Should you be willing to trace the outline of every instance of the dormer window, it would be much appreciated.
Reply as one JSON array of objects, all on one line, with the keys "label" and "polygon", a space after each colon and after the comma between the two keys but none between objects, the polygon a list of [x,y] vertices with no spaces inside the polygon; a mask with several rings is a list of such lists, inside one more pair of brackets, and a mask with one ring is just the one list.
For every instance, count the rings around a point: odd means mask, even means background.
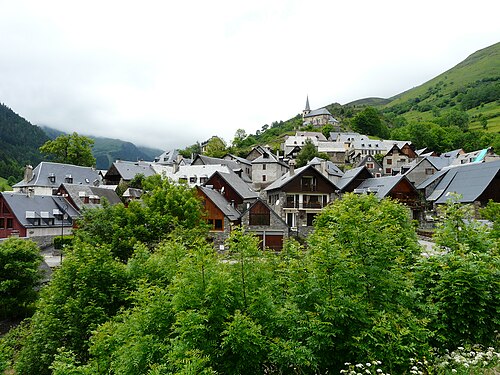
[{"label": "dormer window", "polygon": [[48,178],[51,183],[55,183],[56,179],[56,177],[54,173],[50,173],[48,177]]},{"label": "dormer window", "polygon": [[72,175],[69,174],[65,176],[65,182],[68,183],[73,183],[73,180]]}]

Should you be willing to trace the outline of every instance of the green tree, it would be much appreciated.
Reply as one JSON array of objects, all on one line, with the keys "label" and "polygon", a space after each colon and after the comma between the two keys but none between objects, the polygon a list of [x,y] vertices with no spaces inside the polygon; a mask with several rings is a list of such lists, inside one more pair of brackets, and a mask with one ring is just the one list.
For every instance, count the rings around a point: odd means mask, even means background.
[{"label": "green tree", "polygon": [[213,157],[221,158],[222,157],[227,153],[227,146],[223,139],[219,138],[221,137],[213,136],[208,142],[206,146],[205,153],[205,155]]},{"label": "green tree", "polygon": [[389,133],[387,126],[382,122],[380,112],[376,109],[372,107],[367,107],[357,114],[351,121],[351,125],[353,129],[363,134],[377,136],[382,138],[386,138]]},{"label": "green tree", "polygon": [[33,307],[37,294],[34,289],[38,284],[42,276],[39,268],[42,259],[39,248],[34,242],[17,239],[8,239],[0,243],[0,319],[21,317],[25,317]]},{"label": "green tree", "polygon": [[324,125],[321,131],[324,136],[328,139],[329,139],[331,131],[332,133],[334,129],[334,128],[332,124],[327,124],[325,125]]},{"label": "green tree", "polygon": [[53,140],[48,141],[40,147],[40,152],[41,152],[51,158],[54,162],[70,164],[90,167],[95,165],[96,160],[92,154],[92,146],[95,142],[93,140],[84,136],[80,136],[75,132],[72,134],[62,135]]},{"label": "green tree", "polygon": [[319,156],[319,154],[315,146],[312,141],[308,138],[305,142],[304,145],[300,151],[297,156],[297,167],[301,167],[304,166],[311,160],[315,157]]},{"label": "green tree", "polygon": [[240,128],[241,129],[237,129],[233,140],[232,142],[232,146],[238,148],[242,147],[242,145],[243,141],[247,138],[247,134],[245,130]]}]

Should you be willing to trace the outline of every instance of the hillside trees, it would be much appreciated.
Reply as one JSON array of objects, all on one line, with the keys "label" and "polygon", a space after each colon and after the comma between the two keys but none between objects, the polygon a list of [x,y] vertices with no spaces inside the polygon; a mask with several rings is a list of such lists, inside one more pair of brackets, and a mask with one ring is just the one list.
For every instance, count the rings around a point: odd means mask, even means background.
[{"label": "hillside trees", "polygon": [[355,115],[351,120],[351,125],[354,130],[362,134],[377,136],[381,138],[387,138],[389,132],[387,126],[383,123],[381,119],[381,115],[378,110],[372,107],[367,107]]},{"label": "hillside trees", "polygon": [[90,167],[95,165],[96,160],[92,154],[92,146],[94,142],[93,140],[84,136],[80,136],[75,132],[72,134],[62,135],[53,140],[48,141],[39,148],[41,152],[51,158],[54,162],[70,164]]},{"label": "hillside trees", "polygon": [[205,150],[204,154],[208,156],[219,158],[223,157],[227,152],[227,146],[223,139],[219,138],[221,137],[213,136],[215,137],[210,138],[205,148]]}]

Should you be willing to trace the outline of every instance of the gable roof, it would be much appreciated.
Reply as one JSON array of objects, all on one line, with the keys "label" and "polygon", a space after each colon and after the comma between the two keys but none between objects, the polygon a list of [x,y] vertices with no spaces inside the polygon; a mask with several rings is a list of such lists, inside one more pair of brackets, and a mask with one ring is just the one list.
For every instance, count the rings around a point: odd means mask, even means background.
[{"label": "gable roof", "polygon": [[324,175],[320,172],[312,165],[308,164],[308,165],[295,169],[293,175],[290,175],[290,171],[285,174],[279,178],[263,190],[268,191],[281,188],[288,183],[303,174],[306,170],[311,169],[313,170],[326,181],[336,189],[338,189],[336,185]]},{"label": "gable roof", "polygon": [[314,137],[320,141],[325,141],[327,140],[323,133],[319,132],[303,131],[296,131],[296,132],[295,136],[302,137]]},{"label": "gable roof", "polygon": [[165,151],[160,155],[156,157],[155,157],[154,161],[159,164],[170,165],[171,165],[175,162],[176,162],[179,155],[179,150],[175,149],[171,150],[167,150]]},{"label": "gable roof", "polygon": [[[35,186],[42,186],[58,188],[60,184],[64,182],[67,177],[71,177],[74,184],[89,185],[102,182],[99,172],[93,168],[60,163],[46,162],[42,162],[33,169],[32,178],[28,181],[23,180],[12,186],[16,188]],[[53,176],[53,182],[49,177]]]},{"label": "gable roof", "polygon": [[247,159],[243,158],[233,154],[227,153],[224,157],[225,160],[234,160],[238,162],[239,163],[247,165],[251,165],[251,161]]},{"label": "gable roof", "polygon": [[346,171],[337,184],[340,190],[342,190],[345,188],[354,180],[364,171],[368,172],[369,175],[372,176],[371,172],[364,166],[360,166],[360,167],[350,169],[350,170]]},{"label": "gable roof", "polygon": [[204,186],[197,186],[197,188],[218,208],[221,210],[221,211],[229,220],[234,221],[238,220],[240,217],[240,212],[235,208],[226,200],[224,196],[215,190]]},{"label": "gable roof", "polygon": [[325,167],[326,172],[330,175],[342,177],[345,173],[341,171],[336,164],[329,160],[325,160],[319,157],[314,157],[314,158],[310,160],[308,164],[316,166],[317,165],[321,165],[321,163],[325,163]]},{"label": "gable roof", "polygon": [[263,204],[265,206],[269,209],[271,215],[272,215],[285,226],[288,227],[288,225],[283,219],[275,210],[271,208],[267,202],[259,197],[247,208],[241,213],[241,217],[242,217],[249,213],[252,207],[259,203]]},{"label": "gable roof", "polygon": [[[30,196],[22,193],[6,192],[1,193],[1,195],[12,211],[12,212],[22,226],[27,227],[35,226],[28,220],[27,216],[32,216],[35,218],[60,219],[57,214],[61,212],[68,214],[69,217],[74,218],[78,217],[79,214],[76,210],[64,197],[48,195],[34,195]],[[64,225],[68,226],[72,223],[68,221]],[[61,226],[60,222],[59,224],[52,226]]]},{"label": "gable roof", "polygon": [[61,184],[67,192],[71,199],[75,204],[77,209],[81,209],[84,207],[92,208],[93,207],[99,207],[102,205],[100,203],[96,204],[91,202],[87,203],[84,203],[84,197],[90,197],[96,196],[100,198],[105,198],[112,205],[117,204],[122,202],[114,190],[92,186],[85,185],[67,184]]},{"label": "gable roof", "polygon": [[410,185],[413,186],[407,179],[404,175],[397,175],[393,176],[387,176],[376,178],[371,178],[364,181],[355,189],[355,193],[374,193],[379,198],[383,198],[389,195],[396,185],[403,179],[407,180]]},{"label": "gable roof", "polygon": [[143,162],[135,162],[118,160],[112,164],[112,166],[105,175],[105,179],[110,172],[113,167],[124,181],[128,181],[132,180],[137,174],[142,174],[147,177],[157,174],[156,173],[149,163]]},{"label": "gable roof", "polygon": [[[437,204],[445,203],[448,198],[450,193],[456,193],[461,195],[459,201],[464,203],[473,202],[482,194],[499,173],[500,169],[500,160],[483,163],[471,163],[447,168],[442,170],[443,178],[439,181],[434,190],[427,199]],[[420,188],[427,180],[418,187]]]},{"label": "gable roof", "polygon": [[247,183],[234,172],[231,170],[226,171],[228,172],[217,171],[210,176],[209,180],[203,186],[208,186],[211,178],[216,175],[220,176],[231,188],[245,200],[248,199],[254,199],[258,197],[258,193],[253,190],[248,183]]},{"label": "gable roof", "polygon": [[219,158],[211,157],[204,155],[200,154],[196,156],[191,165],[222,165],[226,166],[234,171],[242,171],[242,178],[246,181],[251,181],[251,179],[243,170],[239,162],[235,160],[230,160]]}]

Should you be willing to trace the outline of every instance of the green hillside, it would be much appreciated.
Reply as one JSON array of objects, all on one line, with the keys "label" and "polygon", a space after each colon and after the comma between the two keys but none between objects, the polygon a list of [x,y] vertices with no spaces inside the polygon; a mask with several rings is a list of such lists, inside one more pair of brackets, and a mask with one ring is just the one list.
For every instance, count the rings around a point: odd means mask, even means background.
[{"label": "green hillside", "polygon": [[32,124],[17,114],[4,104],[0,104],[0,176],[6,178],[11,176],[18,180],[22,178],[24,167],[27,164],[36,165],[43,159],[38,148],[49,139],[42,129]]},{"label": "green hillside", "polygon": [[500,132],[500,42],[491,46],[475,52],[465,60],[454,67],[421,85],[391,98],[390,102],[381,106],[383,112],[402,116],[410,121],[431,121],[440,116],[441,112],[451,109],[465,110],[470,117],[470,125],[472,129],[482,127],[481,118],[487,119],[487,130],[491,132]]}]

